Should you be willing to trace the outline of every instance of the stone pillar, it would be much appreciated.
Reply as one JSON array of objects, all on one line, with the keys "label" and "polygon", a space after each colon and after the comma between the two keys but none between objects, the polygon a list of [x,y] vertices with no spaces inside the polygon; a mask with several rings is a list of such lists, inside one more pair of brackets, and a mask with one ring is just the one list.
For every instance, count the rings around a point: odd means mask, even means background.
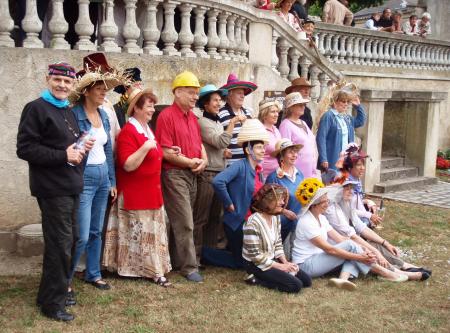
[{"label": "stone pillar", "polygon": [[180,3],[173,1],[168,1],[163,3],[164,11],[165,18],[164,29],[161,34],[161,37],[163,41],[165,46],[163,50],[163,54],[171,56],[172,55],[181,55],[174,46],[176,41],[178,40],[178,34],[176,30],[175,31],[174,21],[175,7]]},{"label": "stone pillar", "polygon": [[375,184],[380,181],[381,161],[382,148],[383,128],[385,102],[392,96],[392,91],[362,90],[361,93],[361,100],[367,115],[367,120],[365,125],[362,130],[362,142],[363,148],[370,157],[366,161],[366,169],[364,183],[364,190],[367,192],[372,192]]},{"label": "stone pillar", "polygon": [[272,52],[271,65],[273,71],[277,73],[279,73],[277,69],[278,65],[279,59],[277,55],[277,43],[278,39],[280,36],[276,30],[274,29],[273,28],[272,35],[272,49],[271,47]]},{"label": "stone pillar", "polygon": [[206,7],[199,6],[194,9],[195,17],[195,22],[194,43],[194,47],[197,57],[204,58],[210,58],[205,51],[205,46],[208,42],[204,27],[204,21],[205,17]]},{"label": "stone pillar", "polygon": [[217,51],[217,49],[220,45],[220,41],[219,37],[217,33],[217,16],[219,12],[217,9],[211,9],[207,12],[208,18],[208,28],[207,43],[208,55],[213,59],[220,59],[220,57]]},{"label": "stone pillar", "polygon": [[235,50],[236,46],[235,39],[235,21],[237,17],[236,15],[232,14],[228,16],[227,25],[227,35],[229,44],[228,45],[228,53],[229,57],[233,60],[236,60],[235,55]]},{"label": "stone pillar", "polygon": [[436,154],[439,147],[439,138],[440,116],[440,112],[441,108],[445,111],[446,104],[443,100],[447,98],[447,93],[432,93],[432,98],[428,105],[427,114],[424,154],[423,163],[423,176],[428,177],[436,177]]},{"label": "stone pillar", "polygon": [[23,48],[43,48],[43,42],[39,38],[39,34],[42,29],[42,23],[39,18],[37,12],[37,0],[26,0],[26,11],[24,19],[22,21],[22,28],[26,33],[26,37],[23,43]]},{"label": "stone pillar", "polygon": [[74,49],[79,50],[88,50],[92,51],[96,49],[95,45],[91,42],[90,38],[94,31],[94,26],[91,21],[89,15],[89,0],[78,0],[79,13],[77,21],[75,25],[75,30],[79,37],[78,41],[74,47]]},{"label": "stone pillar", "polygon": [[241,42],[242,46],[241,51],[241,57],[242,61],[247,62],[248,62],[247,54],[248,54],[249,49],[249,45],[247,41],[248,19],[244,19],[242,23],[241,32]]},{"label": "stone pillar", "polygon": [[0,47],[14,47],[14,40],[9,36],[14,27],[14,22],[10,16],[9,7],[9,0],[0,0]]},{"label": "stone pillar", "polygon": [[[276,62],[275,66],[278,65],[278,58],[273,60],[273,52],[276,47],[276,42],[278,38],[278,35],[273,35],[275,32],[270,25],[262,23],[258,23],[250,22],[249,27],[249,59],[250,63],[257,65],[261,65],[271,67],[273,68],[274,63]],[[272,45],[272,48],[267,46]],[[276,55],[276,48],[275,50],[275,57]]]},{"label": "stone pillar", "polygon": [[157,43],[160,37],[161,33],[157,26],[157,18],[156,16],[158,3],[162,0],[150,0],[147,5],[146,20],[146,24],[143,30],[144,44],[143,53],[153,55],[162,55],[162,53],[157,46]]},{"label": "stone pillar", "polygon": [[298,69],[300,53],[296,48],[295,46],[291,47],[288,54],[289,54],[290,62],[290,72],[288,76],[289,81],[291,81],[299,77]]},{"label": "stone pillar", "polygon": [[48,23],[49,29],[52,34],[52,40],[51,38],[50,48],[59,49],[70,49],[70,46],[64,37],[68,30],[68,24],[64,18],[63,7],[63,0],[52,0],[52,17]]},{"label": "stone pillar", "polygon": [[280,56],[278,69],[282,78],[287,79],[288,74],[290,69],[289,67],[288,60],[288,51],[290,47],[289,43],[285,38],[281,37],[279,45],[280,52]]},{"label": "stone pillar", "polygon": [[123,36],[125,39],[125,44],[123,48],[123,51],[128,53],[139,54],[143,52],[140,46],[137,45],[137,41],[140,35],[140,30],[136,22],[136,6],[137,0],[125,0],[126,17],[123,32]]},{"label": "stone pillar", "polygon": [[230,60],[230,59],[227,54],[227,50],[229,46],[229,41],[227,35],[227,18],[230,14],[226,12],[221,12],[219,15],[219,24],[218,35],[220,40],[219,49],[219,53],[222,58],[222,59],[226,60]]},{"label": "stone pillar", "polygon": [[104,14],[103,21],[99,29],[100,34],[103,40],[102,44],[99,46],[99,50],[107,52],[120,52],[121,48],[117,45],[116,41],[116,37],[118,33],[118,28],[115,22],[114,17],[114,0],[107,0],[103,3],[104,9]]},{"label": "stone pillar", "polygon": [[196,57],[195,53],[192,51],[191,46],[194,41],[194,36],[191,30],[190,21],[191,13],[193,6],[187,3],[183,3],[179,8],[181,12],[181,29],[178,35],[178,41],[180,44],[181,48],[180,52],[182,56],[187,57]]}]

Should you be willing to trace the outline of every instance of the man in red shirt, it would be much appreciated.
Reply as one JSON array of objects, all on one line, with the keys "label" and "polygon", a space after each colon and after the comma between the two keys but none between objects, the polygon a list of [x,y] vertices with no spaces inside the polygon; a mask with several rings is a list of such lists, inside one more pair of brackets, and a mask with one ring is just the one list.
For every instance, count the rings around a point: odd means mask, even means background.
[{"label": "man in red shirt", "polygon": [[[196,198],[197,188],[197,175],[201,173],[207,165],[207,155],[202,143],[199,124],[192,110],[198,98],[200,85],[196,76],[190,72],[183,72],[174,79],[172,86],[174,97],[174,103],[162,111],[157,120],[156,137],[163,149],[163,158],[162,187],[165,207],[173,233],[176,253],[175,263],[179,263],[181,274],[185,276],[187,280],[195,282],[202,282],[203,278],[199,273],[195,249],[193,232],[194,228],[193,215],[193,206]],[[174,153],[174,146],[180,148],[179,154]]]}]

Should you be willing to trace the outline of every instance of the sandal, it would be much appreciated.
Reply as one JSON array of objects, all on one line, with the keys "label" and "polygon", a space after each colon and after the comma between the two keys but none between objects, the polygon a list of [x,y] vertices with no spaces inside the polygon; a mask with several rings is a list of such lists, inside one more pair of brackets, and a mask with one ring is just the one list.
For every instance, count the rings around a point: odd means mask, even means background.
[{"label": "sandal", "polygon": [[101,279],[94,281],[89,281],[88,283],[92,285],[98,289],[103,290],[109,290],[111,287],[108,283]]},{"label": "sandal", "polygon": [[157,285],[162,287],[167,288],[172,286],[172,284],[167,278],[163,277],[159,277],[156,281],[154,281]]}]

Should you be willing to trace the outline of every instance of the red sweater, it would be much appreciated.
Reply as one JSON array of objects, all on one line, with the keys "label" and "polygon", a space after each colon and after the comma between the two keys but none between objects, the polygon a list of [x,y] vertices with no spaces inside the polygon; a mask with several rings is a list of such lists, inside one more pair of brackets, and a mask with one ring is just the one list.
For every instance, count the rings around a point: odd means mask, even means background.
[{"label": "red sweater", "polygon": [[162,158],[163,154],[160,146],[157,142],[157,148],[152,149],[148,152],[141,165],[135,170],[131,172],[125,171],[123,167],[128,157],[138,150],[144,144],[147,139],[143,134],[138,133],[134,125],[127,123],[119,133],[116,144],[117,154],[117,169],[116,167],[118,192],[123,193],[124,205],[124,209],[129,210],[136,210],[159,209],[163,204],[163,200],[160,181]]}]

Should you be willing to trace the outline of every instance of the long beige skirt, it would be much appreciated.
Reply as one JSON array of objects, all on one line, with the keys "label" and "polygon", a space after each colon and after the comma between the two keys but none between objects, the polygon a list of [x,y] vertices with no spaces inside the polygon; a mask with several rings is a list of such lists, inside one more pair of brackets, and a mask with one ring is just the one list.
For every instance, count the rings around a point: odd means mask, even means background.
[{"label": "long beige skirt", "polygon": [[111,270],[117,271],[120,276],[135,277],[143,277],[155,279],[163,276],[171,270],[167,234],[163,207],[155,210],[127,210],[123,209],[123,196],[120,194],[118,199],[111,209],[108,221],[102,265]]}]

